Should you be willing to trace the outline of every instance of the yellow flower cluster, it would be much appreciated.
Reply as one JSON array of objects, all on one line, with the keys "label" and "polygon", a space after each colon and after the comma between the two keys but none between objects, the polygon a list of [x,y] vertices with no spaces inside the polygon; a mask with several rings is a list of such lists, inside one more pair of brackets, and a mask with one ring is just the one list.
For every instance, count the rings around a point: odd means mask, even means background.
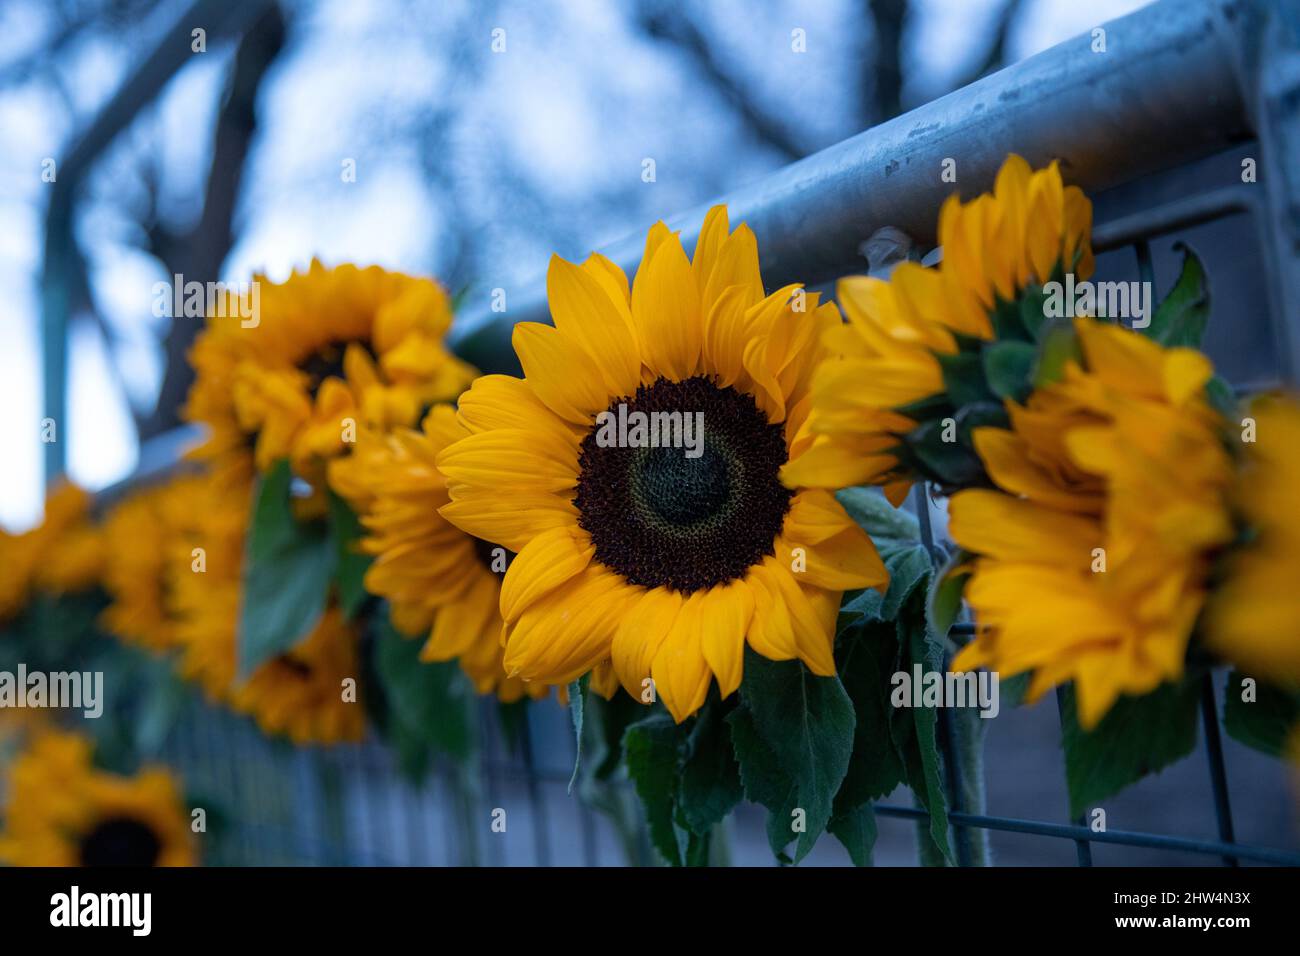
[{"label": "yellow flower cluster", "polygon": [[[598,692],[661,700],[679,723],[741,685],[745,650],[833,675],[835,624],[844,591],[888,587],[889,576],[871,541],[830,492],[861,483],[880,485],[896,505],[915,480],[933,478],[912,443],[937,416],[960,413],[950,378],[1009,337],[1031,352],[1044,337],[1027,303],[1050,280],[1093,273],[1090,202],[1052,166],[1036,171],[1012,155],[988,195],[946,202],[939,217],[940,265],[900,264],[887,279],[852,277],[838,283],[840,310],[797,285],[766,291],[754,235],[719,206],[708,212],[692,255],[662,222],[650,229],[635,280],[598,253],[579,264],[552,258],[547,292],[554,325],[519,323],[512,339],[524,376],[480,376],[445,349],[450,301],[437,283],[372,269],[312,267],[262,291],[235,319],[211,317],[191,356],[197,373],[185,415],[208,429],[203,472],[126,500],[107,519],[106,626],[127,638],[177,655],[181,672],[273,731],[303,742],[358,738],[361,709],[339,702],[338,685],[359,670],[359,635],[333,596],[315,630],[244,682],[237,679],[236,642],[254,476],[285,459],[309,493],[295,500],[300,522],[321,521],[330,493],[345,500],[364,527],[365,590],[385,600],[396,629],[422,641],[422,661],[456,660],[479,691],[515,701],[590,674]],[[1084,726],[1094,726],[1120,695],[1142,694],[1180,676],[1197,627],[1220,656],[1300,682],[1300,662],[1276,637],[1300,608],[1283,582],[1300,540],[1287,494],[1300,475],[1300,412],[1283,399],[1258,406],[1259,443],[1232,449],[1227,423],[1205,397],[1213,369],[1203,356],[1091,318],[1054,328],[1075,349],[1050,376],[1038,367],[1023,391],[981,392],[1000,426],[973,427],[964,438],[983,479],[950,486],[952,537],[973,556],[963,569],[979,632],[953,665],[1032,673],[1031,695],[1073,680]],[[0,584],[0,616],[21,605],[32,586],[72,587],[99,574],[103,543],[62,491],[43,530],[0,540],[17,572]],[[1221,554],[1232,548],[1224,583],[1211,594]]]},{"label": "yellow flower cluster", "polygon": [[1223,441],[1223,422],[1206,401],[1204,389],[1213,372],[1207,359],[1191,349],[1166,349],[1135,332],[1085,319],[1075,321],[1083,362],[1069,364],[1061,381],[1036,390],[1024,406],[1010,404],[1011,429],[977,429],[974,440],[997,490],[965,489],[950,499],[950,531],[957,544],[977,554],[966,590],[980,634],[952,663],[956,670],[987,666],[1008,675],[1032,670],[1030,697],[1073,679],[1082,726],[1093,727],[1120,694],[1138,695],[1181,676],[1189,638],[1205,598],[1213,553],[1233,539],[1236,531],[1226,504],[1234,467]]},{"label": "yellow flower cluster", "polygon": [[474,377],[474,369],[449,354],[442,341],[452,319],[448,295],[437,283],[371,267],[362,269],[347,264],[330,270],[314,260],[309,270],[278,284],[256,276],[257,297],[230,311],[233,317],[210,317],[190,356],[197,376],[186,406],[187,419],[207,426],[211,436],[201,454],[212,458],[252,445],[258,469],[264,471],[277,460],[290,458],[299,477],[319,485],[325,462],[345,454],[357,427],[414,426],[429,403],[453,400]]},{"label": "yellow flower cluster", "polygon": [[787,482],[831,489],[865,484],[882,485],[891,501],[898,505],[916,476],[899,457],[900,439],[917,424],[915,407],[945,392],[945,379],[939,357],[957,354],[960,339],[991,340],[996,335],[991,315],[1000,304],[1015,301],[1028,285],[1046,283],[1063,268],[1086,280],[1095,268],[1090,244],[1091,204],[1077,187],[1064,187],[1057,163],[1035,173],[1021,157],[1012,154],[1002,166],[993,191],[965,204],[954,194],[943,204],[937,230],[944,257],[936,269],[909,262],[900,263],[886,279],[852,276],[839,281],[836,292],[849,322],[828,332],[825,343],[829,356],[813,380],[813,406],[806,425],[806,448],[782,470]]}]

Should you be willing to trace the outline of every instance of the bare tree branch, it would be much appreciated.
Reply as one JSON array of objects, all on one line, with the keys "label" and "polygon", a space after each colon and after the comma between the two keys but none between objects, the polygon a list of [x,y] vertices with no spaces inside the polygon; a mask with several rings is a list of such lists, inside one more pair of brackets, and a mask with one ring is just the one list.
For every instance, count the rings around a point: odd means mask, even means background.
[{"label": "bare tree branch", "polygon": [[786,160],[793,161],[809,154],[811,150],[756,101],[738,78],[732,75],[716,55],[705,36],[680,8],[666,9],[658,4],[642,2],[638,5],[636,18],[642,30],[651,38],[673,44],[689,57],[696,67],[740,116],[757,139],[783,155]]},{"label": "bare tree branch", "polygon": [[[186,281],[215,282],[234,241],[233,222],[246,161],[257,126],[255,106],[258,89],[285,44],[285,23],[279,4],[273,4],[242,37],[236,53],[225,99],[218,117],[202,212],[196,224],[181,236],[173,233],[156,221],[146,224],[151,252],[163,262],[170,274],[184,274]],[[154,412],[138,424],[141,441],[179,424],[179,410],[194,376],[186,355],[201,325],[175,316],[165,340],[166,365]]]},{"label": "bare tree branch", "polygon": [[874,25],[873,40],[873,54],[868,60],[868,81],[872,95],[864,121],[864,126],[869,127],[899,115],[902,111],[902,52],[903,32],[908,6],[907,0],[868,0],[868,13]]},{"label": "bare tree branch", "polygon": [[975,81],[999,69],[1006,64],[1006,55],[1007,45],[1011,30],[1018,18],[1025,0],[1007,0],[999,12],[996,26],[993,35],[993,40],[982,62],[953,88],[959,88]]}]

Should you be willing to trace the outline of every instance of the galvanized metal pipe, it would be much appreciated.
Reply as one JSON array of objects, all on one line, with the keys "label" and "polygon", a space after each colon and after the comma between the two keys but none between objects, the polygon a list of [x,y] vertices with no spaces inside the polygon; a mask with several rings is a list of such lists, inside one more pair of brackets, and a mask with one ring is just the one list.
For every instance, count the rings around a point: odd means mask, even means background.
[{"label": "galvanized metal pipe", "polygon": [[[922,242],[933,242],[937,210],[954,188],[969,196],[988,188],[1007,154],[1015,151],[1037,166],[1058,158],[1067,181],[1094,191],[1205,155],[1252,136],[1239,79],[1240,32],[1252,19],[1243,15],[1265,0],[1164,0],[1104,25],[1104,51],[1093,52],[1101,39],[1087,33],[786,167],[761,182],[724,197],[734,222],[746,221],[758,236],[765,279],[772,288],[799,281],[813,286],[865,268],[858,246],[879,227],[896,226]],[[492,314],[487,303],[467,308],[454,341],[460,354],[487,371],[516,370],[509,344],[511,326],[519,320],[549,321],[541,262],[537,280],[523,289],[507,289],[508,311]],[[603,251],[631,273],[640,259],[644,228]],[[670,219],[689,247],[695,242],[707,205]],[[956,184],[943,180],[944,160],[955,161]]]}]

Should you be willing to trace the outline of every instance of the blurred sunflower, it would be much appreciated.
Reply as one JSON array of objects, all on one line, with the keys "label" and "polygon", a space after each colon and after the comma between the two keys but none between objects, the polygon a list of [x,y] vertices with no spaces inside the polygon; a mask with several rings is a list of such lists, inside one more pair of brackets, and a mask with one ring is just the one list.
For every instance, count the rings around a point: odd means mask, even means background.
[{"label": "blurred sunflower", "polygon": [[343,700],[343,679],[359,679],[357,629],[334,608],[327,609],[317,626],[288,651],[262,665],[245,681],[238,681],[238,634],[245,538],[249,521],[250,479],[238,469],[228,469],[224,474],[210,475],[187,491],[188,510],[176,524],[178,560],[170,562],[166,588],[178,652],[177,671],[200,686],[210,698],[251,716],[266,733],[287,735],[297,743],[328,743],[360,739],[365,728],[362,704]]},{"label": "blurred sunflower", "polygon": [[348,264],[329,270],[314,260],[306,273],[295,273],[283,284],[256,277],[259,299],[248,293],[240,314],[257,314],[247,328],[239,318],[210,317],[191,354],[197,378],[186,405],[186,419],[207,425],[211,436],[199,455],[212,458],[253,443],[257,467],[262,471],[281,458],[289,458],[299,476],[315,483],[321,476],[323,462],[346,453],[356,428],[414,425],[427,405],[454,398],[471,380],[475,370],[448,353],[442,341],[451,321],[450,300],[438,283],[372,267],[361,269]]},{"label": "blurred sunflower", "polygon": [[[755,236],[744,224],[730,233],[725,206],[708,212],[691,262],[676,235],[660,222],[650,230],[633,287],[615,263],[594,254],[579,267],[553,256],[548,274],[548,296],[555,327],[520,322],[512,337],[526,377],[489,376],[478,379],[460,402],[459,421],[470,434],[444,448],[435,459],[452,499],[439,512],[467,533],[516,552],[501,588],[506,671],[525,680],[563,685],[610,659],[621,683],[640,700],[649,678],[676,721],[701,707],[714,676],[724,697],[741,683],[744,644],[772,659],[802,659],[815,674],[833,674],[832,641],[842,590],[885,586],[888,576],[869,539],[827,492],[786,489],[777,476],[808,413],[808,384],[820,356],[821,333],[839,322],[837,309],[794,285],[764,296]],[[660,413],[659,422],[703,420],[697,451],[610,439],[611,422],[634,413]]]},{"label": "blurred sunflower", "polygon": [[134,493],[113,506],[103,521],[104,548],[111,559],[105,561],[102,583],[112,601],[100,616],[103,628],[121,639],[155,651],[167,651],[175,644],[175,623],[168,592],[174,566],[191,564],[190,550],[182,539],[182,532],[193,520],[192,509],[203,493],[205,478],[183,474],[163,484]]},{"label": "blurred sunflower", "polygon": [[469,434],[449,405],[439,405],[430,410],[419,430],[400,428],[388,434],[363,430],[351,455],[330,463],[329,482],[361,516],[369,534],[362,548],[376,557],[365,578],[366,590],[389,600],[393,625],[407,635],[426,637],[420,656],[425,661],[457,660],[480,694],[495,691],[504,702],[547,695],[549,687],[541,683],[526,684],[517,677],[508,677],[502,666],[500,595],[501,579],[512,556],[504,548],[466,534],[443,518],[437,510],[449,502],[445,481],[435,463],[439,451]]},{"label": "blurred sunflower", "polygon": [[246,681],[235,688],[232,700],[235,709],[251,716],[266,734],[284,734],[297,745],[360,740],[364,733],[365,715],[358,698],[344,700],[344,679],[359,681],[358,636],[354,628],[336,607],[329,607],[312,632],[290,649],[258,667]]},{"label": "blurred sunflower", "polygon": [[1094,266],[1090,244],[1091,204],[1077,187],[1064,187],[1057,163],[1035,173],[1020,156],[1010,155],[997,176],[993,193],[963,204],[955,193],[942,206],[937,231],[944,258],[935,269],[904,261],[885,279],[848,276],[837,283],[837,297],[850,321],[832,326],[824,342],[831,355],[814,376],[811,413],[800,436],[803,450],[781,470],[787,485],[832,488],[866,484],[882,485],[892,503],[899,504],[917,475],[944,482],[948,476],[935,472],[931,459],[910,447],[925,437],[919,426],[957,414],[946,378],[947,371],[968,366],[944,360],[979,351],[985,342],[1012,337],[1005,325],[1015,325],[1016,335],[1029,339],[1038,331],[1021,325],[1019,302],[1028,290],[1070,270],[1081,280],[1091,276]]},{"label": "blurred sunflower", "polygon": [[1089,319],[1075,320],[1081,360],[1068,362],[1061,379],[1034,392],[1023,407],[1009,402],[1011,429],[977,429],[974,443],[997,490],[966,489],[951,497],[949,531],[958,545],[975,554],[965,594],[976,615],[978,635],[952,662],[954,671],[986,666],[1006,676],[1032,670],[1030,698],[1073,678],[1083,727],[1094,727],[1120,694],[1140,695],[1182,675],[1189,637],[1205,599],[1215,552],[1233,540],[1236,532],[1226,500],[1234,469],[1223,439],[1223,421],[1205,399],[1205,386],[1213,374],[1208,359],[1190,348],[1165,348],[1137,333]]},{"label": "blurred sunflower", "polygon": [[1294,397],[1273,395],[1257,398],[1249,411],[1254,421],[1254,441],[1241,444],[1246,458],[1233,498],[1250,531],[1250,541],[1228,558],[1222,579],[1207,609],[1204,634],[1208,646],[1242,669],[1274,682],[1300,688],[1300,643],[1293,632],[1300,617],[1300,512],[1294,499],[1300,484],[1300,405]]},{"label": "blurred sunflower", "polygon": [[89,513],[90,497],[84,490],[65,482],[52,489],[46,500],[41,525],[21,534],[10,534],[0,530],[0,621],[11,617],[25,607],[35,589],[56,593],[70,593],[89,589],[97,583],[104,563],[104,547],[100,532],[91,522]]},{"label": "blurred sunflower", "polygon": [[91,765],[91,742],[75,735],[47,731],[39,733],[10,769],[4,818],[5,830],[0,836],[0,859],[17,866],[189,866],[198,862],[177,782],[162,768],[146,769],[129,778],[100,771]]},{"label": "blurred sunflower", "polygon": [[241,575],[252,488],[250,455],[246,452],[226,459],[231,462],[243,459],[242,467],[221,473],[205,473],[187,493],[188,508],[174,516],[173,532],[178,559],[166,565],[163,588],[178,655],[176,665],[181,676],[198,684],[213,702],[228,702],[237,669],[235,638],[240,605]]}]

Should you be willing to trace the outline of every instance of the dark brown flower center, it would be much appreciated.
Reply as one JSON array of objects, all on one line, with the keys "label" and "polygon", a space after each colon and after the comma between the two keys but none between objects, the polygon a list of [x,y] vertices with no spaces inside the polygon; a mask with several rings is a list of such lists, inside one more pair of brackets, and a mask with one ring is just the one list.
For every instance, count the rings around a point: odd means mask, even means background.
[{"label": "dark brown flower center", "polygon": [[81,839],[79,847],[79,858],[82,865],[87,867],[108,866],[155,866],[162,849],[162,843],[151,827],[136,819],[128,817],[112,817],[99,823]]},{"label": "dark brown flower center", "polygon": [[597,560],[632,583],[646,587],[664,586],[688,594],[742,577],[748,568],[772,553],[793,493],[782,485],[777,473],[788,457],[782,425],[770,423],[749,395],[698,376],[677,383],[660,379],[631,396],[615,400],[582,442],[576,503],[580,525],[592,536]]},{"label": "dark brown flower center", "polygon": [[[310,393],[314,397],[324,380],[329,377],[345,378],[343,360],[348,345],[353,343],[346,341],[335,341],[327,343],[298,364],[299,369],[310,378]],[[355,342],[365,349],[373,362],[374,356],[365,342]]]}]

